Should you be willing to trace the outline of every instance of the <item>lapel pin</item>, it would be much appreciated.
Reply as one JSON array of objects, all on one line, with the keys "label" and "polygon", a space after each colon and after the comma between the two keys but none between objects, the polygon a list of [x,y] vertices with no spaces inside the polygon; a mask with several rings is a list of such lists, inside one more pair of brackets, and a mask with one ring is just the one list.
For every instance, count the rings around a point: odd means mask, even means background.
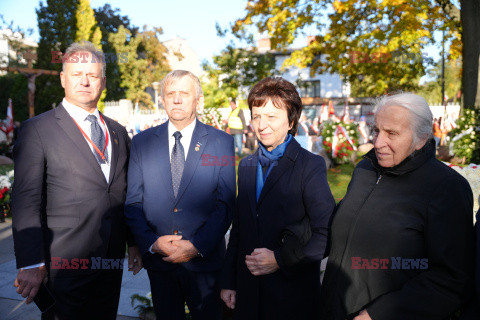
[{"label": "lapel pin", "polygon": [[200,145],[202,144],[198,143],[197,143],[195,147],[195,151],[199,151]]},{"label": "lapel pin", "polygon": [[115,144],[118,144],[118,140],[116,139],[114,139]]}]

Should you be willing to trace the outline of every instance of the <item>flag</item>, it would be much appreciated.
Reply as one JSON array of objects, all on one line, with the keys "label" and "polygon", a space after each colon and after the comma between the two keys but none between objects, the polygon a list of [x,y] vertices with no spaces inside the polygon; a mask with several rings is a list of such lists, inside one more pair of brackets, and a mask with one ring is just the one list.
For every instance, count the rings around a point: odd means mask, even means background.
[{"label": "flag", "polygon": [[12,100],[11,97],[8,101],[7,113],[7,117],[6,120],[2,121],[2,122],[0,126],[0,130],[4,132],[7,136],[10,132],[12,132],[14,128],[13,119],[13,107]]}]

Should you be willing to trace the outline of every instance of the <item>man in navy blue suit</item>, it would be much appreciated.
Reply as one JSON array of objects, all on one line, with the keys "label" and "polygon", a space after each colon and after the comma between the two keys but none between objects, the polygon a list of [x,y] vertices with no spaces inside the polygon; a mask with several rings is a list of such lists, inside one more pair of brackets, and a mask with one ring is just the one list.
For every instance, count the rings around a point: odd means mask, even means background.
[{"label": "man in navy blue suit", "polygon": [[194,319],[221,319],[221,307],[217,275],[222,265],[225,253],[224,236],[231,222],[236,189],[235,167],[233,139],[230,135],[202,123],[196,119],[196,109],[203,106],[203,93],[199,79],[189,71],[177,70],[171,72],[162,80],[160,98],[169,117],[169,122],[140,133],[133,138],[128,173],[128,187],[125,214],[127,222],[143,255],[144,261],[150,280],[153,304],[157,319],[184,319],[185,301]]}]

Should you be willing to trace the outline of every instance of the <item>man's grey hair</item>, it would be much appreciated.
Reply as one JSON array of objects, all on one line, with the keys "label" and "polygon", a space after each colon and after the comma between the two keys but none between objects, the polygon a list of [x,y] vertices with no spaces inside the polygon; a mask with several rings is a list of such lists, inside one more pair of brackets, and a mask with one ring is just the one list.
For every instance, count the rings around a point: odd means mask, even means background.
[{"label": "man's grey hair", "polygon": [[413,133],[413,144],[415,145],[418,141],[431,139],[433,136],[433,132],[432,128],[433,124],[433,115],[426,100],[421,96],[411,93],[400,93],[392,95],[386,95],[379,98],[375,106],[375,118],[380,110],[390,106],[396,106],[405,108],[411,113],[411,126]]},{"label": "man's grey hair", "polygon": [[[76,42],[71,44],[66,50],[65,55],[68,57],[75,53],[80,52],[87,52],[91,53],[93,57],[89,62],[95,61],[96,62],[101,63],[102,71],[102,77],[105,78],[106,70],[106,64],[102,52],[96,48],[94,44],[88,41],[81,42]],[[66,59],[63,63],[62,69],[65,73],[66,65],[68,59]],[[80,59],[80,61],[84,59]]]},{"label": "man's grey hair", "polygon": [[166,75],[161,82],[160,91],[160,96],[164,98],[164,91],[167,85],[171,84],[173,81],[178,80],[182,78],[187,76],[191,78],[193,80],[195,89],[196,91],[196,96],[197,100],[200,96],[203,96],[203,92],[202,88],[201,83],[198,77],[193,74],[192,72],[184,70],[173,70]]}]

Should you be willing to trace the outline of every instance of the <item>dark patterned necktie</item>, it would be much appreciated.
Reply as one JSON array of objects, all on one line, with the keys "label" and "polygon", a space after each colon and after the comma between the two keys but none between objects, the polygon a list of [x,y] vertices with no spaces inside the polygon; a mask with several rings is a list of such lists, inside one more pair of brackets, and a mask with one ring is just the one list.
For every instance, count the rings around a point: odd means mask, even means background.
[{"label": "dark patterned necktie", "polygon": [[172,180],[174,195],[176,199],[177,195],[181,180],[184,168],[185,160],[184,149],[180,141],[182,137],[181,133],[177,130],[173,135],[175,139],[175,144],[172,151],[171,160],[171,164]]},{"label": "dark patterned necktie", "polygon": [[91,122],[91,137],[90,137],[92,141],[97,147],[100,151],[104,152],[105,162],[95,149],[93,152],[97,161],[100,165],[106,163],[107,160],[108,162],[108,153],[106,148],[105,147],[105,136],[99,124],[98,125],[97,117],[94,115],[88,115],[86,119],[87,120]]}]

